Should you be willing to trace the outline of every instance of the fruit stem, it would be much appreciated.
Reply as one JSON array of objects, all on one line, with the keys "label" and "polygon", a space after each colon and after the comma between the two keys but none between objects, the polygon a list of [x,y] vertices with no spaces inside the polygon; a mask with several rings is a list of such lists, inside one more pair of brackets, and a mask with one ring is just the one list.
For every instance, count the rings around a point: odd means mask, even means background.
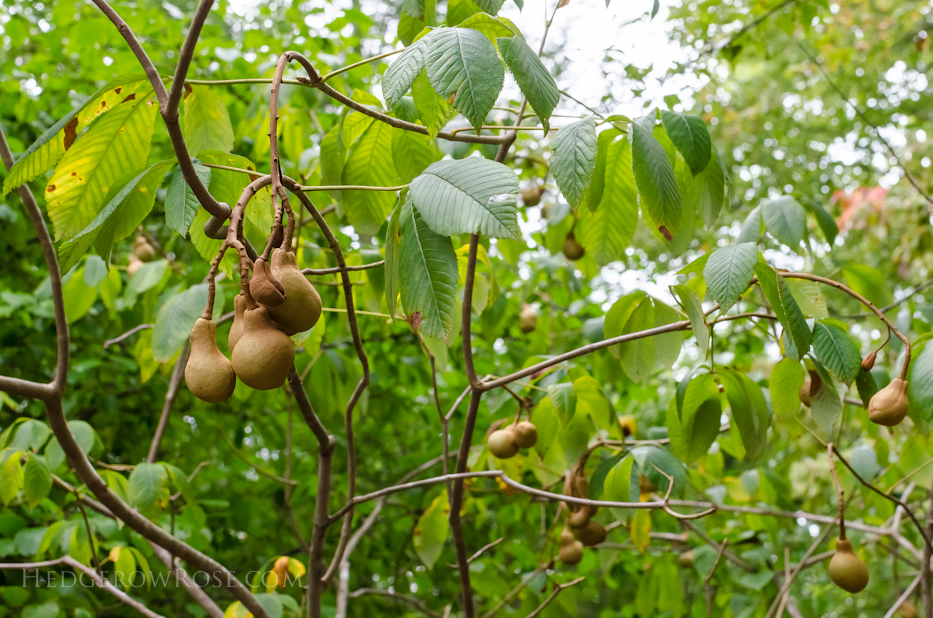
[{"label": "fruit stem", "polygon": [[839,495],[839,530],[840,528],[839,540],[846,540],[845,525],[845,497],[843,488],[839,480],[835,464],[834,455],[835,445],[831,442],[827,444],[827,449],[831,473]]}]

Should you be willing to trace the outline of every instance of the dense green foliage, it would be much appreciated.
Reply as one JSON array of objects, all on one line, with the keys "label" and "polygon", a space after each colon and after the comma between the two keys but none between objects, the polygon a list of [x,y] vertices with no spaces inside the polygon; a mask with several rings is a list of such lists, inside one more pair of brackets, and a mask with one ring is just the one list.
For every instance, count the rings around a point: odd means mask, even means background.
[{"label": "dense green foliage", "polygon": [[[707,594],[715,616],[764,617],[779,595],[786,567],[832,550],[838,504],[825,443],[832,441],[863,480],[897,497],[910,485],[910,509],[923,523],[933,475],[933,349],[926,351],[933,319],[924,282],[931,278],[929,45],[930,7],[925,2],[686,2],[670,9],[668,28],[686,60],[661,78],[689,77],[695,88],[655,101],[642,91],[660,76],[608,54],[602,65],[609,85],[640,93],[624,106],[601,89],[559,95],[566,66],[559,51],[523,37],[498,0],[404,1],[401,6],[261,2],[251,9],[217,2],[201,33],[181,108],[182,131],[198,175],[216,200],[234,206],[251,177],[230,168],[269,171],[270,82],[280,53],[296,49],[323,74],[389,51],[406,50],[328,77],[327,85],[397,126],[343,106],[320,90],[295,80],[306,75],[292,62],[280,91],[278,123],[282,173],[307,186],[403,187],[400,191],[307,190],[353,266],[386,264],[348,274],[372,378],[352,413],[357,495],[385,488],[432,459],[417,479],[443,474],[441,418],[470,384],[462,351],[461,316],[471,233],[480,235],[472,294],[472,346],[477,376],[502,377],[604,339],[675,325],[560,362],[482,395],[468,470],[497,470],[530,487],[562,493],[565,474],[581,465],[592,499],[642,503],[669,497],[698,503],[671,506],[678,513],[700,512],[711,501],[724,509],[682,523],[663,509],[599,509],[609,539],[572,567],[555,561],[562,524],[558,501],[536,498],[496,478],[468,479],[462,511],[467,556],[500,538],[469,565],[478,615],[526,616],[545,602],[541,616],[707,616]],[[119,31],[91,2],[0,4],[0,124],[19,163],[1,179],[0,375],[49,382],[56,365],[56,328],[50,282],[35,231],[14,188],[27,181],[45,211],[62,269],[72,357],[62,404],[74,435],[111,489],[166,531],[215,559],[255,588],[271,617],[302,615],[319,468],[318,442],[305,424],[290,387],[257,392],[239,383],[231,400],[212,405],[170,388],[174,366],[187,358],[187,335],[209,298],[206,276],[221,242],[204,235],[208,215],[182,176],[152,86]],[[66,555],[109,572],[163,578],[128,590],[163,616],[203,616],[206,611],[175,583],[142,535],[79,503],[53,475],[93,498],[66,460],[39,401],[0,393],[0,563],[46,560]],[[445,483],[393,493],[349,557],[347,616],[464,615]],[[923,537],[892,501],[860,484],[837,456],[850,536],[872,575],[866,591],[852,596],[832,585],[823,561],[809,566],[793,581],[788,604],[799,615],[882,616],[918,574]],[[326,308],[315,329],[295,336],[297,369],[318,418],[336,437],[330,513],[349,497],[345,408],[362,375],[339,273],[310,276]],[[33,585],[19,569],[0,570],[0,616],[131,616],[137,613],[96,588]],[[114,2],[168,85],[197,2]],[[912,344],[909,420],[887,429],[869,421],[867,401],[900,373],[906,346],[849,291],[880,307]],[[299,266],[318,270],[338,266],[324,234],[293,195]],[[491,456],[483,436],[527,411],[538,432],[537,445],[503,461]],[[236,258],[229,252],[220,265],[214,314],[224,355],[236,286]],[[245,237],[261,252],[274,221],[269,189],[261,189],[246,208]],[[499,164],[499,144],[450,141],[450,136],[507,136],[508,131],[470,127],[513,124],[520,107],[527,127]],[[264,575],[282,555],[301,582],[269,587]],[[450,450],[454,454],[464,433],[468,396],[449,420]],[[167,396],[171,415],[154,463],[145,463]],[[246,616],[227,589],[205,588],[223,611]],[[824,384],[801,406],[805,367]],[[336,615],[337,576],[323,596],[323,615]],[[133,264],[137,236],[155,248],[153,259]],[[330,562],[340,534],[340,522],[328,528],[324,556]],[[377,502],[358,505],[352,528],[357,531]],[[577,4],[552,9],[555,30]],[[581,259],[567,259],[569,237],[586,249]],[[658,19],[648,1],[635,29]],[[842,289],[794,275],[811,273],[843,284]],[[407,594],[413,605],[369,590]],[[548,601],[556,586],[584,577]],[[872,370],[861,359],[880,347]],[[878,533],[899,520],[896,538]],[[730,556],[716,559],[724,539]]]}]

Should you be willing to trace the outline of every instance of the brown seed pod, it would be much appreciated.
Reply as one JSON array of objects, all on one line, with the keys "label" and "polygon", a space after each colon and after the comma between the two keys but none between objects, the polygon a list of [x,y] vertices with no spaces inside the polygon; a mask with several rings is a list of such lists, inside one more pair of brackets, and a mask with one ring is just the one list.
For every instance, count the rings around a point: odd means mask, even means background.
[{"label": "brown seed pod", "polygon": [[491,453],[498,459],[507,459],[515,456],[519,451],[519,446],[516,441],[516,437],[510,426],[492,432],[487,439],[487,445]]},{"label": "brown seed pod", "polygon": [[570,566],[578,564],[583,559],[583,544],[575,539],[572,533],[565,528],[561,533],[560,540],[560,547],[558,557],[564,563]]},{"label": "brown seed pod", "polygon": [[597,511],[597,507],[589,505],[577,505],[580,507],[571,516],[569,520],[570,526],[575,529],[581,529],[587,527],[590,521]]},{"label": "brown seed pod", "polygon": [[590,520],[586,526],[575,530],[574,534],[579,541],[585,546],[591,547],[599,544],[605,541],[607,536],[607,532],[604,526],[596,521]]},{"label": "brown seed pod", "polygon": [[234,297],[234,316],[231,327],[228,334],[228,346],[232,353],[243,332],[243,317],[246,310],[248,301],[241,292]]},{"label": "brown seed pod", "polygon": [[534,331],[537,325],[538,317],[538,313],[532,305],[525,303],[520,313],[520,328],[523,333],[527,334]]},{"label": "brown seed pod", "polygon": [[836,543],[836,550],[830,562],[828,569],[830,577],[835,584],[847,592],[854,593],[860,592],[867,586],[869,579],[869,574],[865,565],[854,552],[851,542],[845,539],[838,539]]},{"label": "brown seed pod", "polygon": [[255,301],[267,307],[275,307],[284,303],[286,298],[284,288],[279,280],[272,275],[270,266],[264,259],[260,257],[255,262],[252,275],[249,286],[250,294]]},{"label": "brown seed pod", "polygon": [[512,430],[515,441],[520,448],[532,448],[537,443],[537,430],[534,424],[528,421],[522,421],[512,426]]},{"label": "brown seed pod", "polygon": [[525,206],[535,206],[539,203],[544,192],[544,188],[539,186],[537,187],[531,187],[525,190],[520,195]]},{"label": "brown seed pod", "polygon": [[694,563],[693,549],[684,552],[678,555],[678,562],[681,568],[688,568],[692,567]]},{"label": "brown seed pod", "polygon": [[876,359],[877,351],[872,351],[863,359],[861,363],[861,367],[863,371],[870,371],[873,369]]},{"label": "brown seed pod", "polygon": [[567,234],[567,235],[563,244],[562,249],[563,254],[570,260],[579,260],[585,255],[585,249],[576,239],[572,231]]},{"label": "brown seed pod", "polygon": [[128,275],[131,277],[136,273],[143,263],[135,254],[130,256],[128,265],[127,270]]},{"label": "brown seed pod", "polygon": [[154,260],[156,256],[155,250],[144,236],[139,236],[134,240],[133,253],[141,262],[149,262]]},{"label": "brown seed pod", "polygon": [[900,378],[896,378],[884,388],[878,391],[871,399],[868,407],[870,420],[877,424],[887,426],[894,426],[900,423],[907,416],[909,407],[907,394],[908,382]]},{"label": "brown seed pod", "polygon": [[201,318],[195,322],[190,335],[191,350],[185,368],[185,379],[191,393],[200,399],[209,403],[219,403],[229,398],[234,391],[236,384],[236,376],[231,363],[218,348],[216,340],[216,327],[213,321]]},{"label": "brown seed pod", "polygon": [[288,337],[274,326],[266,308],[260,306],[245,311],[243,318],[243,332],[233,351],[232,363],[237,377],[250,387],[259,390],[270,390],[283,385],[294,362],[294,346]]},{"label": "brown seed pod", "polygon": [[810,370],[805,378],[804,382],[799,391],[799,397],[804,406],[810,407],[811,398],[817,395],[822,385],[822,380],[818,372],[814,370]]},{"label": "brown seed pod", "polygon": [[274,249],[271,259],[271,275],[280,282],[284,290],[285,300],[279,305],[269,307],[270,315],[278,327],[289,336],[311,329],[319,320],[322,310],[321,297],[313,286],[301,272],[297,264],[295,253],[282,249]]},{"label": "brown seed pod", "polygon": [[919,613],[915,604],[908,600],[905,600],[900,606],[897,611],[898,615],[902,618],[919,618]]}]

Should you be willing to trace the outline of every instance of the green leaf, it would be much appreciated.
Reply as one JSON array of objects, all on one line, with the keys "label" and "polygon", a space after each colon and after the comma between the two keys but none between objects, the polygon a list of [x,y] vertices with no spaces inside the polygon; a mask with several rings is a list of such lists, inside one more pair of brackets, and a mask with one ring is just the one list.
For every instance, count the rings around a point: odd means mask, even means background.
[{"label": "green leaf", "polygon": [[707,166],[711,157],[711,139],[707,128],[703,120],[697,115],[661,110],[661,121],[671,141],[684,158],[694,177],[700,174]]},{"label": "green leaf", "polygon": [[162,280],[168,268],[168,261],[164,259],[160,259],[152,262],[143,263],[129,281],[127,291],[137,294],[141,294],[159,284]]},{"label": "green leaf", "polygon": [[48,496],[52,486],[52,472],[46,460],[42,457],[33,453],[29,455],[24,469],[23,482],[24,499],[31,508],[35,508],[38,504]]},{"label": "green leaf", "polygon": [[385,255],[385,293],[389,314],[394,318],[398,300],[400,281],[400,258],[401,238],[399,229],[400,225],[400,214],[403,208],[401,201],[394,210],[389,220],[386,234]]},{"label": "green leaf", "polygon": [[[913,359],[909,367],[908,384],[909,414],[914,418],[922,419],[928,423],[933,423],[933,347],[927,341],[919,352],[915,350]],[[2,489],[2,481],[0,481],[0,489]]]},{"label": "green leaf", "polygon": [[190,156],[194,157],[207,148],[223,151],[229,151],[233,149],[234,141],[234,132],[227,108],[220,96],[208,86],[192,85],[191,92],[186,95],[184,102],[184,123],[183,132]]},{"label": "green leaf", "polygon": [[475,4],[486,13],[492,15],[496,15],[504,3],[504,0],[474,0]]},{"label": "green leaf", "polygon": [[494,46],[483,34],[475,30],[464,28],[443,28],[431,34],[426,59],[426,69],[431,85],[438,94],[446,98],[456,94],[453,104],[475,127],[482,126],[504,84],[504,69]]},{"label": "green leaf", "polygon": [[741,295],[750,285],[759,256],[755,243],[743,243],[719,248],[712,253],[707,261],[703,271],[710,293],[720,305],[720,312],[724,313],[738,301]]},{"label": "green leaf", "polygon": [[760,386],[743,374],[730,369],[722,369],[718,373],[730,405],[733,421],[738,428],[746,453],[746,460],[753,461],[757,459],[764,450],[767,443],[767,431],[770,424],[770,414]]},{"label": "green leaf", "polygon": [[[392,162],[392,128],[385,123],[373,122],[350,151],[343,173],[343,182],[348,185],[393,186],[398,185],[398,175]],[[388,191],[357,191],[343,191],[343,200],[348,219],[357,231],[364,234],[375,234],[383,224],[397,200],[396,193]]]},{"label": "green leaf", "polygon": [[168,477],[166,469],[159,463],[141,463],[136,465],[130,475],[128,485],[128,496],[131,506],[138,508],[140,512],[149,517],[156,514],[168,505],[170,495],[168,487]]},{"label": "green leaf", "polygon": [[576,398],[576,411],[589,416],[597,426],[608,430],[610,426],[610,410],[601,384],[591,376],[583,376],[573,381],[573,387]]},{"label": "green leaf", "polygon": [[435,145],[435,141],[428,136],[408,131],[394,130],[392,134],[392,150],[394,165],[402,184],[409,184],[428,167],[439,159],[439,152]]},{"label": "green leaf", "polygon": [[553,151],[550,168],[561,191],[571,206],[576,210],[582,204],[586,190],[591,183],[596,166],[597,150],[596,126],[594,117],[590,116],[560,128],[553,139],[552,147]]},{"label": "green leaf", "polygon": [[595,167],[590,185],[586,190],[584,196],[584,201],[590,210],[597,210],[600,204],[605,186],[605,174],[609,149],[617,137],[623,134],[618,129],[612,128],[599,133],[597,139],[597,151]]},{"label": "green leaf", "polygon": [[205,308],[208,296],[208,284],[202,282],[168,299],[161,307],[156,318],[152,335],[152,351],[154,359],[160,363],[168,361],[177,353],[188,338],[196,320],[200,318]]},{"label": "green leaf", "polygon": [[[674,331],[657,335],[651,338],[654,342],[657,358],[666,368],[671,369],[679,356],[684,338],[681,332]],[[655,317],[654,326],[659,327],[681,321],[683,317],[680,313],[657,299],[653,299]]]},{"label": "green leaf", "polygon": [[498,238],[509,238],[519,240],[521,236],[517,220],[518,181],[515,175],[506,165],[478,157],[471,157],[460,160],[443,160],[431,165],[410,184],[411,202],[434,232],[443,235],[450,235],[462,233],[475,233]]},{"label": "green leaf", "polygon": [[[626,324],[638,305],[647,296],[643,291],[638,291],[621,298],[615,302],[606,314],[603,329],[605,338],[610,339],[622,335],[625,331]],[[610,352],[618,359],[621,354],[621,344],[617,344],[610,347]]]},{"label": "green leaf", "polygon": [[799,390],[804,383],[806,372],[800,362],[786,357],[778,363],[772,370],[769,382],[769,389],[773,411],[777,416],[789,417],[799,411],[800,405]]},{"label": "green leaf", "polygon": [[453,111],[447,101],[436,93],[432,87],[425,71],[422,71],[414,81],[412,87],[413,102],[421,118],[428,130],[428,134],[432,139],[436,137],[453,115]]},{"label": "green leaf", "polygon": [[149,98],[148,94],[122,103],[95,123],[81,138],[79,146],[68,150],[57,167],[45,191],[49,216],[55,229],[56,240],[71,238],[85,228],[99,213],[111,188],[123,177],[144,166],[148,157],[157,107]]},{"label": "green leaf", "polygon": [[835,219],[818,203],[813,200],[805,200],[804,207],[812,212],[823,235],[827,243],[832,246],[838,234],[839,229]]},{"label": "green leaf", "polygon": [[630,501],[633,464],[635,463],[634,457],[630,455],[626,455],[611,468],[606,475],[601,496],[602,500],[618,502],[626,502]]},{"label": "green leaf", "polygon": [[596,211],[583,213],[577,225],[578,240],[584,245],[599,265],[604,265],[614,261],[625,259],[625,252],[631,244],[638,223],[638,209],[634,177],[631,170],[631,151],[627,138],[610,143],[606,156],[603,182],[600,202]]},{"label": "green leaf", "polygon": [[629,129],[629,136],[632,146],[633,169],[635,181],[644,211],[657,229],[669,239],[678,231],[682,215],[683,203],[672,163],[665,149],[654,135],[654,112],[632,122]]},{"label": "green leaf", "polygon": [[724,202],[725,184],[725,179],[719,159],[713,151],[712,157],[702,172],[694,176],[687,188],[685,200],[694,205],[694,210],[702,216],[707,228],[712,229]]},{"label": "green leaf", "polygon": [[693,378],[687,386],[682,403],[679,409],[676,398],[672,400],[667,415],[668,432],[672,451],[688,465],[706,453],[719,434],[722,406],[717,382],[712,374],[705,374]]},{"label": "green leaf", "polygon": [[[619,344],[621,365],[626,374],[635,382],[640,382],[652,372],[657,358],[654,342],[648,336]],[[655,327],[655,312],[651,297],[647,297],[640,302],[628,319],[623,330],[623,334],[630,334]]]},{"label": "green leaf", "polygon": [[548,397],[558,411],[565,422],[571,418],[576,412],[577,400],[577,394],[574,384],[566,383],[551,384],[547,389],[548,393]]},{"label": "green leaf", "polygon": [[387,69],[382,81],[382,91],[388,107],[392,107],[408,92],[415,80],[425,67],[425,56],[428,45],[429,37],[424,37],[408,46]]},{"label": "green leaf", "polygon": [[767,231],[779,241],[793,249],[797,248],[802,240],[806,231],[806,213],[797,200],[790,196],[784,196],[779,198],[763,202],[761,206],[761,215]]},{"label": "green leaf", "polygon": [[844,382],[850,384],[857,376],[860,370],[861,358],[858,347],[840,323],[833,320],[821,320],[814,323],[813,331],[813,349],[819,361],[830,371]]},{"label": "green leaf", "polygon": [[521,36],[521,32],[515,24],[506,18],[493,16],[487,13],[478,13],[471,16],[457,24],[460,28],[470,28],[481,32],[495,44],[497,38],[504,37]]},{"label": "green leaf", "polygon": [[4,505],[9,505],[16,497],[23,486],[23,468],[20,462],[23,452],[19,451],[15,451],[7,457],[0,470],[0,499],[2,499]]},{"label": "green leaf", "polygon": [[422,514],[415,527],[414,536],[414,546],[419,558],[428,569],[432,569],[440,555],[449,532],[449,505],[446,490],[432,501],[430,505]]},{"label": "green leaf", "polygon": [[148,79],[137,76],[118,76],[48,129],[34,142],[30,145],[13,166],[3,184],[3,197],[12,190],[36,178],[58,163],[73,143],[78,134],[93,120],[100,114],[106,112],[144,84],[148,87]]},{"label": "green leaf", "polygon": [[885,306],[893,302],[894,298],[888,286],[884,276],[879,270],[864,264],[851,264],[843,267],[843,274],[849,287],[879,307]]},{"label": "green leaf", "polygon": [[783,327],[785,332],[793,340],[793,346],[788,346],[788,355],[794,360],[799,360],[808,353],[812,342],[812,334],[799,307],[791,294],[784,278],[765,262],[759,261],[755,267],[755,272],[758,277],[760,287]]},{"label": "green leaf", "polygon": [[453,324],[453,317],[456,300],[458,277],[457,258],[449,238],[435,234],[408,200],[402,208],[400,215],[401,244],[400,249],[400,266],[401,302],[406,315],[411,319],[416,312],[421,314],[420,332],[426,336],[448,341]]},{"label": "green leaf", "polygon": [[696,291],[689,287],[684,285],[676,285],[672,289],[679,299],[690,321],[692,331],[697,342],[701,358],[705,358],[709,347],[710,333],[710,328],[706,322],[702,304]]},{"label": "green leaf", "polygon": [[509,38],[501,38],[497,40],[502,57],[526,98],[536,112],[547,132],[549,128],[549,119],[560,98],[559,90],[555,81],[536,53],[529,46],[521,36],[513,36]]},{"label": "green leaf", "polygon": [[131,234],[150,212],[154,204],[156,190],[172,161],[163,161],[148,167],[132,177],[121,179],[108,195],[109,201],[93,220],[80,232],[70,240],[60,244],[58,251],[60,265],[62,272],[67,272],[76,264],[93,244],[101,256],[109,266],[113,243]]},{"label": "green leaf", "polygon": [[753,209],[746,218],[742,224],[737,242],[742,243],[757,243],[764,232],[764,225],[760,206]]},{"label": "green leaf", "polygon": [[[201,205],[186,182],[180,169],[176,169],[165,197],[165,206],[166,222],[169,227],[185,237],[186,237],[197,210]],[[196,162],[194,166],[198,177],[205,186],[209,186],[211,178],[211,169]]]}]

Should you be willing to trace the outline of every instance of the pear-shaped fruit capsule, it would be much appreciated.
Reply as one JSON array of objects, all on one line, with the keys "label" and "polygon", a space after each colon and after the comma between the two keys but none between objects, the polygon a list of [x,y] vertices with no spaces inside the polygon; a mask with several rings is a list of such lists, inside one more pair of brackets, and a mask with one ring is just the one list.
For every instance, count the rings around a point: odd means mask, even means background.
[{"label": "pear-shaped fruit capsule", "polygon": [[830,577],[836,585],[850,593],[857,593],[865,588],[869,579],[869,574],[865,565],[854,552],[851,542],[846,539],[838,539],[836,543],[836,549],[828,568]]},{"label": "pear-shaped fruit capsule", "polygon": [[214,322],[200,317],[195,323],[190,336],[191,349],[185,369],[186,382],[191,393],[202,400],[211,403],[218,403],[229,398],[235,390],[236,378],[232,364],[218,349]]},{"label": "pear-shaped fruit capsule", "polygon": [[572,533],[568,530],[564,529],[561,534],[560,541],[560,545],[558,557],[564,563],[571,566],[578,564],[582,560],[583,554],[583,544],[575,539]]},{"label": "pear-shaped fruit capsule", "polygon": [[532,305],[525,303],[520,313],[520,328],[521,332],[527,334],[535,330],[538,319],[538,314]]},{"label": "pear-shaped fruit capsule", "polygon": [[245,311],[243,318],[243,332],[233,351],[232,363],[237,377],[249,387],[259,390],[270,390],[283,385],[294,362],[294,348],[290,338],[274,326],[265,307],[260,306]]},{"label": "pear-shaped fruit capsule", "polygon": [[544,192],[544,188],[539,186],[537,187],[531,187],[523,191],[521,194],[522,201],[525,206],[535,206],[539,203]]},{"label": "pear-shaped fruit capsule", "polygon": [[128,276],[132,277],[144,263],[134,254],[130,256],[128,265],[127,270]]},{"label": "pear-shaped fruit capsule", "polygon": [[253,274],[250,281],[250,294],[256,302],[269,307],[274,307],[282,304],[286,298],[284,288],[281,283],[272,275],[270,267],[267,261],[260,257],[254,262]]},{"label": "pear-shaped fruit capsule", "polygon": [[497,430],[492,432],[487,439],[487,445],[491,453],[498,459],[507,459],[516,455],[519,451],[519,446],[516,441],[515,435],[510,426],[506,428]]},{"label": "pear-shaped fruit capsule", "polygon": [[908,398],[907,394],[908,382],[900,378],[896,378],[884,388],[877,392],[869,401],[869,417],[871,421],[879,425],[892,426],[899,424],[906,416],[908,412]]},{"label": "pear-shaped fruit capsule", "polygon": [[228,346],[232,353],[243,332],[243,319],[247,306],[248,301],[244,295],[240,293],[235,296],[234,301],[234,316],[232,324],[228,334]]},{"label": "pear-shaped fruit capsule", "polygon": [[585,527],[575,530],[575,537],[585,546],[591,547],[599,544],[605,541],[607,536],[607,532],[604,526],[598,522],[590,520]]},{"label": "pear-shaped fruit capsule", "polygon": [[905,600],[900,606],[897,611],[898,615],[902,618],[919,618],[919,613],[915,604],[908,600]]},{"label": "pear-shaped fruit capsule", "polygon": [[567,234],[567,235],[563,244],[562,249],[563,254],[570,260],[579,260],[585,255],[585,249],[576,239],[572,231]]},{"label": "pear-shaped fruit capsule", "polygon": [[872,351],[863,359],[861,363],[861,367],[863,371],[870,371],[873,369],[876,359],[877,351]]},{"label": "pear-shaped fruit capsule", "polygon": [[681,568],[689,568],[693,566],[694,562],[694,556],[693,551],[694,550],[690,549],[678,555],[678,562]]},{"label": "pear-shaped fruit capsule", "polygon": [[572,514],[569,521],[571,527],[575,529],[581,529],[587,527],[590,521],[597,511],[597,507],[589,505],[582,505],[579,509]]},{"label": "pear-shaped fruit capsule", "polygon": [[284,302],[277,306],[269,306],[269,313],[278,327],[289,336],[311,329],[319,319],[323,308],[320,296],[298,267],[295,254],[288,250],[274,249],[271,259],[271,275],[280,282],[284,290],[285,298]]},{"label": "pear-shaped fruit capsule", "polygon": [[528,421],[522,421],[512,426],[512,429],[516,442],[520,448],[532,448],[537,443],[537,430],[534,424]]},{"label": "pear-shaped fruit capsule", "polygon": [[133,253],[141,262],[149,262],[155,259],[156,254],[154,249],[144,236],[139,236],[134,240]]},{"label": "pear-shaped fruit capsule", "polygon": [[816,396],[822,386],[822,380],[817,371],[810,370],[805,378],[804,382],[799,391],[799,397],[804,406],[810,407],[812,397]]}]

